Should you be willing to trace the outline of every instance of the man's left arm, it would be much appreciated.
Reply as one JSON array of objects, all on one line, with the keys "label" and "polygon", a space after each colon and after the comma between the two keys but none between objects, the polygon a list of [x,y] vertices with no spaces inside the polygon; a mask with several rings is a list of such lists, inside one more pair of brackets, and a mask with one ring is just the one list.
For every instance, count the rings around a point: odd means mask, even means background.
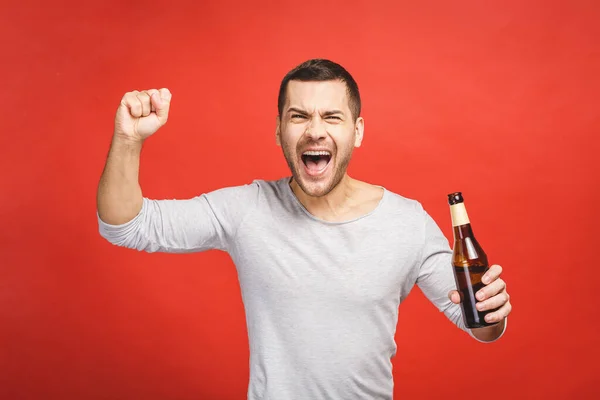
[{"label": "man's left arm", "polygon": [[426,297],[458,327],[467,332],[475,339],[482,342],[493,342],[502,336],[506,329],[506,318],[512,309],[504,280],[500,276],[503,268],[498,265],[492,265],[484,276],[484,286],[476,295],[479,301],[476,306],[479,310],[495,310],[487,315],[486,321],[499,323],[483,328],[468,329],[465,325],[460,304],[460,300],[451,263],[452,251],[447,240],[434,220],[423,209],[424,217],[423,245],[419,269],[416,283],[421,289]]}]

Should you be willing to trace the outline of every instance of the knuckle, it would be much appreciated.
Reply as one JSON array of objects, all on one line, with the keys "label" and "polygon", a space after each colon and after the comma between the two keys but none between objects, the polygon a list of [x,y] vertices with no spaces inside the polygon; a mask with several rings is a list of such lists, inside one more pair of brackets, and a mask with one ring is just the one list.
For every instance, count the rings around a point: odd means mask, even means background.
[{"label": "knuckle", "polygon": [[141,97],[138,96],[139,102],[141,107],[144,112],[149,111],[151,106],[150,103],[149,98],[146,94],[145,96]]},{"label": "knuckle", "polygon": [[129,99],[129,100],[136,97],[137,91],[131,91],[124,94],[123,99]]},{"label": "knuckle", "polygon": [[494,299],[494,301],[489,304],[489,309],[493,309],[494,310],[498,308],[502,305],[500,301],[498,299]]},{"label": "knuckle", "polygon": [[482,303],[481,310],[487,310],[492,308],[492,303],[490,301],[486,301]]},{"label": "knuckle", "polygon": [[504,291],[504,287],[502,283],[503,282],[498,282],[495,286],[496,294],[505,292]]},{"label": "knuckle", "polygon": [[132,106],[139,103],[139,100],[136,94],[134,93],[130,93],[127,97],[127,102]]}]

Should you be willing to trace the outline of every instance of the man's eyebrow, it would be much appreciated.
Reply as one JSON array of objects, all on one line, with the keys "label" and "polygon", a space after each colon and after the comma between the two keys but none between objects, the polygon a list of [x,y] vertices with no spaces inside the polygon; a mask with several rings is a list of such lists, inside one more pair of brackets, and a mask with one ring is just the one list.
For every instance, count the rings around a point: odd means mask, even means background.
[{"label": "man's eyebrow", "polygon": [[332,109],[334,110],[328,110],[324,112],[323,111],[323,116],[330,116],[338,114],[340,114],[344,115],[343,111],[336,109]]},{"label": "man's eyebrow", "polygon": [[289,109],[288,107],[287,113],[294,112],[304,115],[305,115],[309,114],[304,110],[296,107],[290,107]]},{"label": "man's eyebrow", "polygon": [[[331,110],[327,110],[322,113],[322,116],[326,117],[329,116],[337,115],[339,114],[344,115],[344,111],[337,109],[333,109]],[[296,113],[304,115],[308,115],[309,114],[307,111],[297,107],[292,107],[288,108],[287,113]]]}]

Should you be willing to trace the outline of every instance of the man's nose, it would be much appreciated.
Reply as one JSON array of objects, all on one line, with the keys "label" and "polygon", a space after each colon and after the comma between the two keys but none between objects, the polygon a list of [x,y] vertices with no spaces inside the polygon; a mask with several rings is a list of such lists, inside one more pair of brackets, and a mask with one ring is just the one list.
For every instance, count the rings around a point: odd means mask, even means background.
[{"label": "man's nose", "polygon": [[326,129],[325,123],[318,118],[312,118],[310,122],[307,127],[306,133],[312,140],[317,141],[320,139],[325,138],[327,134]]}]

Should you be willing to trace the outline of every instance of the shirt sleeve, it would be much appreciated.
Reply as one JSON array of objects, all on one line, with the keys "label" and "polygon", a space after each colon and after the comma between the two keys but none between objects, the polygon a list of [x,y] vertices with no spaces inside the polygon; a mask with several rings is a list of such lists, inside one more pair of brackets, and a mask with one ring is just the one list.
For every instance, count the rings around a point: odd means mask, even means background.
[{"label": "shirt sleeve", "polygon": [[132,220],[120,225],[107,224],[97,215],[100,235],[114,245],[147,252],[188,253],[215,249],[227,251],[235,237],[238,228],[247,214],[257,205],[259,189],[257,181],[250,184],[225,188],[206,193],[190,199],[158,200],[144,197],[141,210]]},{"label": "shirt sleeve", "polygon": [[[460,305],[451,302],[448,295],[451,290],[456,290],[457,288],[452,267],[452,251],[448,241],[438,226],[430,215],[424,212],[424,238],[420,268],[417,280],[417,284],[427,298],[437,307],[439,311],[444,313],[447,318],[459,328],[468,333],[472,337],[478,341],[483,342],[474,336],[471,330],[466,327],[462,315],[462,311]],[[499,339],[503,335],[506,328],[506,323],[502,334],[494,341]]]}]

